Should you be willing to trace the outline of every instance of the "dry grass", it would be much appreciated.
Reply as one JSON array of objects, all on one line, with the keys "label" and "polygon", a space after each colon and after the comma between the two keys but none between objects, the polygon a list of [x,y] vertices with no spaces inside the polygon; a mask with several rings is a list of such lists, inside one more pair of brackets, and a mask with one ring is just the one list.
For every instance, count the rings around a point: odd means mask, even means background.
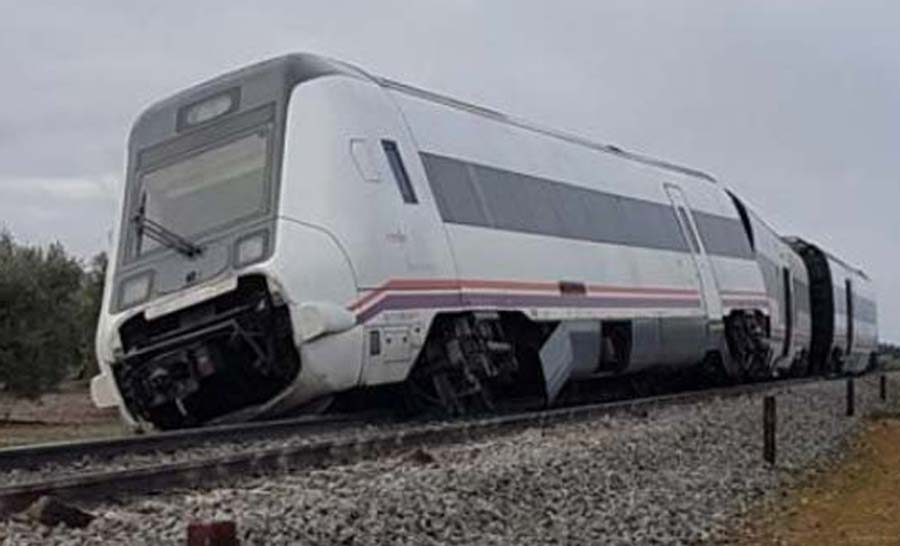
[{"label": "dry grass", "polygon": [[117,412],[95,408],[84,385],[64,385],[58,392],[46,394],[38,400],[26,400],[4,395],[0,396],[0,448],[20,445],[116,436],[129,433],[120,423]]},{"label": "dry grass", "polygon": [[24,445],[68,441],[83,439],[121,436],[129,433],[117,420],[104,423],[95,423],[83,425],[76,425],[14,424],[8,424],[0,423],[0,448]]},{"label": "dry grass", "polygon": [[828,472],[795,491],[787,492],[782,500],[769,508],[757,521],[757,525],[737,542],[745,544],[811,545],[840,546],[857,544],[876,545],[900,545],[900,411],[894,409],[883,412],[869,421],[859,442],[852,453]]}]

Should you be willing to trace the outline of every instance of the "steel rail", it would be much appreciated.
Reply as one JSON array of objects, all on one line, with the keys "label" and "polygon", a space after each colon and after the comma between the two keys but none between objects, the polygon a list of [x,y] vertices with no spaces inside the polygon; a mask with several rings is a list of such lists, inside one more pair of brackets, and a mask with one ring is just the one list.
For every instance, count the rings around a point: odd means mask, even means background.
[{"label": "steel rail", "polygon": [[41,496],[50,495],[69,501],[86,502],[178,488],[207,488],[217,484],[253,475],[374,458],[422,446],[439,446],[537,426],[542,427],[558,423],[587,420],[601,416],[640,412],[659,407],[749,395],[807,385],[842,380],[847,378],[803,378],[748,384],[626,400],[445,422],[420,424],[397,430],[362,432],[355,436],[315,440],[303,445],[243,452],[222,456],[122,470],[90,473],[57,479],[0,487],[0,518],[24,509]]},{"label": "steel rail", "polygon": [[225,443],[273,438],[301,433],[317,433],[337,431],[370,424],[382,424],[391,422],[384,413],[367,412],[350,414],[310,415],[276,420],[207,426],[202,428],[157,432],[142,435],[17,446],[0,449],[0,472],[36,468],[50,463],[63,464],[88,457],[97,459],[110,458],[120,455],[172,451],[216,443]]}]

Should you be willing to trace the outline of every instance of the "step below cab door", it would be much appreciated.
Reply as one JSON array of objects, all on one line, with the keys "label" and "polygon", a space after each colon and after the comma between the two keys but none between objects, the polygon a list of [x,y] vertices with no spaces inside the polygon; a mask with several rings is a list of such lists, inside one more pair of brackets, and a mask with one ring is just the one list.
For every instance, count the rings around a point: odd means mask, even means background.
[{"label": "step below cab door", "polygon": [[696,269],[705,310],[709,319],[717,322],[722,319],[723,309],[718,287],[710,260],[699,236],[697,228],[683,191],[679,186],[667,182],[664,187],[674,209],[681,231],[687,242]]}]

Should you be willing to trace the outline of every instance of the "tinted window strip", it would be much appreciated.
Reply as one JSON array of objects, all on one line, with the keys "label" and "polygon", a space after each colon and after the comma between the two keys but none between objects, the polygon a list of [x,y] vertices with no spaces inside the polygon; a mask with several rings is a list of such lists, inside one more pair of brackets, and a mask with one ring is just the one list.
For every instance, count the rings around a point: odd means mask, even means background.
[{"label": "tinted window strip", "polygon": [[[689,250],[680,228],[674,208],[670,205],[592,190],[570,184],[462,161],[422,151],[420,155],[441,216],[445,222],[517,232],[554,236],[570,239],[685,252]],[[704,244],[710,238],[707,253],[753,259],[740,220],[691,211],[696,215],[702,215],[709,229],[721,230],[724,225],[731,224],[719,239],[703,235],[704,229],[695,215]],[[730,241],[728,237],[737,237],[738,241]]]},{"label": "tinted window strip", "polygon": [[877,320],[877,308],[875,302],[866,298],[859,296],[855,296],[855,308],[854,310],[857,318],[864,321],[875,323]]},{"label": "tinted window strip", "polygon": [[754,255],[743,227],[740,221],[692,209],[692,213],[705,248],[708,253],[716,255],[748,259],[752,259]]},{"label": "tinted window strip", "polygon": [[136,170],[151,170],[160,164],[187,153],[221,140],[225,138],[271,121],[274,117],[274,104],[268,104],[217,122],[211,125],[198,128],[169,140],[146,148],[139,153]]}]

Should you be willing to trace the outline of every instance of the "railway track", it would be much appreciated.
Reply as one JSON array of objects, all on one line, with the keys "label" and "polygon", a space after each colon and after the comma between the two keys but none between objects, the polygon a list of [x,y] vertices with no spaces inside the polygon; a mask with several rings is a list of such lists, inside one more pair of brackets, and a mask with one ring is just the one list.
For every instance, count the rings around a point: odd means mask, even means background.
[{"label": "railway track", "polygon": [[87,458],[104,459],[121,455],[154,452],[168,452],[215,443],[247,441],[299,434],[310,434],[343,430],[370,424],[391,423],[390,417],[382,412],[361,413],[326,415],[312,415],[268,421],[209,426],[201,428],[160,432],[144,435],[30,445],[0,449],[0,472],[37,467],[48,464],[66,464]]},{"label": "railway track", "polygon": [[[485,417],[476,419],[421,423],[381,430],[360,431],[356,434],[325,438],[302,445],[247,451],[202,459],[158,464],[121,470],[94,472],[0,487],[0,517],[6,517],[25,508],[41,496],[50,495],[69,501],[86,502],[177,488],[202,488],[238,478],[299,468],[322,466],[388,455],[423,446],[435,446],[476,439],[535,426],[544,426],[630,412],[640,412],[665,406],[697,402],[708,399],[733,397],[843,379],[804,378],[693,391],[620,401]],[[96,453],[121,453],[130,446],[139,449],[171,448],[181,442],[193,442],[199,437],[213,438],[224,431],[256,437],[268,426],[273,433],[309,431],[293,419],[278,422],[213,428],[186,432],[161,434],[144,438],[79,443],[76,449]],[[8,452],[19,451],[19,457],[30,449],[33,456],[49,460],[64,449],[65,444],[4,451],[6,465],[16,459]],[[346,417],[340,420],[343,426],[354,421]],[[308,427],[323,426],[321,421],[313,425],[311,420]]]}]

